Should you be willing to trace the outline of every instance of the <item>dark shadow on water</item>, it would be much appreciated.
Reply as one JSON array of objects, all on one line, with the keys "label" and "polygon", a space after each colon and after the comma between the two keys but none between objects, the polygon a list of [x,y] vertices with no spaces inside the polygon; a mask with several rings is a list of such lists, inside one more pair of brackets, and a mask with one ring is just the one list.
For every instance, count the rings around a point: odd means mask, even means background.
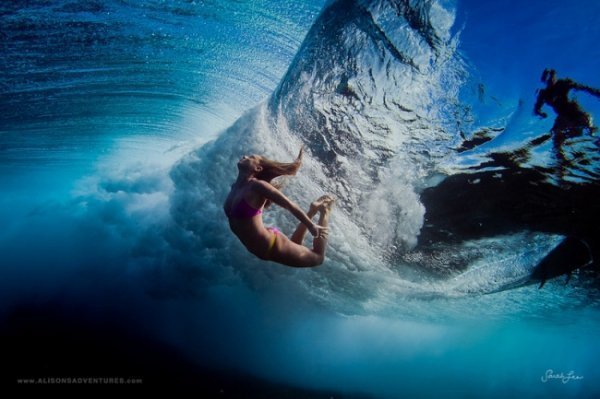
[{"label": "dark shadow on water", "polygon": [[[543,118],[549,117],[542,109],[546,105],[556,113],[556,119],[550,132],[543,133],[516,148],[495,150],[492,144],[479,165],[470,167],[462,173],[449,176],[438,185],[424,190],[421,194],[421,200],[426,209],[425,222],[419,237],[418,251],[433,253],[444,245],[529,231],[561,235],[566,238],[533,269],[529,283],[540,283],[540,288],[547,280],[583,267],[590,267],[596,276],[600,261],[600,140],[595,135],[597,128],[592,125],[592,118],[568,93],[574,90],[582,91],[600,98],[600,90],[576,82],[568,78],[558,79],[554,70],[547,68],[541,76],[546,87],[537,92],[534,114]],[[467,138],[463,136],[463,143],[455,152],[463,153],[494,140],[504,129],[483,129]],[[542,162],[534,156],[550,140],[551,161]],[[455,271],[469,266],[465,263],[451,267]],[[453,272],[442,268],[436,273],[449,275]]]},{"label": "dark shadow on water", "polygon": [[[425,222],[419,237],[419,247],[426,248],[439,243],[458,243],[471,240],[529,231],[557,234],[567,237],[561,248],[566,251],[563,255],[554,253],[555,262],[539,264],[545,270],[538,270],[533,277],[537,281],[541,282],[584,266],[599,267],[600,251],[600,200],[600,184],[595,183],[555,185],[549,182],[547,174],[542,170],[519,168],[512,157],[496,155],[489,164],[502,165],[505,169],[458,174],[448,177],[437,186],[426,189],[421,193],[421,200],[426,207]],[[565,254],[574,253],[574,247],[579,248],[580,256],[574,258]],[[573,263],[564,263],[566,258],[577,260]]]},{"label": "dark shadow on water", "polygon": [[448,177],[436,187],[428,188],[421,193],[421,198],[426,208],[425,225],[421,232],[420,243],[431,243],[436,241],[455,242],[513,233],[525,230],[584,237],[594,241],[598,239],[600,216],[600,201],[594,201],[600,194],[600,184],[572,184],[563,188],[547,182],[544,174],[532,169],[507,169],[499,171],[486,171],[453,175]]}]

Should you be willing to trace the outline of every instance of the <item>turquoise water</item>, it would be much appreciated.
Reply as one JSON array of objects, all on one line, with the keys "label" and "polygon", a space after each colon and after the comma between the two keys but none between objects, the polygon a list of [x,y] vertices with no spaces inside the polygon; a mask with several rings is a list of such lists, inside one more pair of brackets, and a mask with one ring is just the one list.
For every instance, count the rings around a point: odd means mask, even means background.
[{"label": "turquoise water", "polygon": [[[576,271],[566,285],[564,275],[548,281],[541,290],[531,277],[537,265],[568,235],[577,235],[596,257],[599,213],[592,199],[598,188],[598,139],[594,133],[571,139],[564,147],[568,166],[560,175],[551,141],[528,145],[551,130],[556,116],[546,104],[546,120],[532,114],[543,68],[598,89],[598,2],[520,2],[260,1],[36,2],[0,6],[0,138],[1,296],[2,335],[12,372],[2,380],[11,385],[24,378],[116,376],[143,378],[142,387],[181,386],[217,396],[282,397],[270,387],[280,384],[306,390],[302,396],[431,397],[595,397],[599,395],[596,336],[600,331],[596,264]],[[303,206],[325,191],[337,195],[327,262],[315,270],[294,270],[253,259],[230,233],[220,208],[241,154],[256,153],[288,159],[304,144],[308,154],[299,175],[286,185],[286,194]],[[600,100],[581,90],[572,96],[593,119],[597,119]],[[264,217],[289,233],[295,221],[276,209]],[[486,143],[459,150],[480,132],[493,132]],[[260,378],[262,385],[228,377],[233,373]],[[567,269],[572,259],[564,258],[556,266]],[[222,377],[208,383],[210,372]]]}]

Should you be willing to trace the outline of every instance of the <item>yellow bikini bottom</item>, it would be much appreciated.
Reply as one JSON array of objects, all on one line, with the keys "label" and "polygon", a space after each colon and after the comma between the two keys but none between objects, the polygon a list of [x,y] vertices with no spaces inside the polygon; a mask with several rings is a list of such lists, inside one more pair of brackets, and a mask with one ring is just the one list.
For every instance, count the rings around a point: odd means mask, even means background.
[{"label": "yellow bikini bottom", "polygon": [[269,245],[266,251],[265,256],[266,259],[269,259],[273,249],[275,246],[277,239],[277,237],[280,232],[276,227],[270,227],[266,229],[274,234],[273,235],[269,243]]}]

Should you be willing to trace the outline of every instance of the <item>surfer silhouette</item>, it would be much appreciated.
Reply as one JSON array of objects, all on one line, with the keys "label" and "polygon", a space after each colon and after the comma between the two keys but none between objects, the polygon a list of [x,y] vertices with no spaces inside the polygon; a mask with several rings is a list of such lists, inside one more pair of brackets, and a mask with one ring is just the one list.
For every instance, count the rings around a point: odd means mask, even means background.
[{"label": "surfer silhouette", "polygon": [[[238,176],[230,191],[224,204],[224,211],[228,218],[231,230],[251,253],[264,260],[268,260],[292,267],[314,267],[323,263],[328,239],[328,220],[335,200],[327,194],[312,202],[307,213],[303,212],[300,207],[288,198],[279,190],[278,185],[270,182],[277,177],[296,174],[301,165],[303,152],[302,148],[296,160],[291,163],[276,162],[258,155],[243,156],[237,164]],[[263,210],[274,203],[290,211],[300,222],[290,239],[274,227],[264,228],[262,217]],[[302,244],[308,229],[313,236],[313,248],[310,249]],[[312,218],[319,212],[318,224],[313,223]]]},{"label": "surfer silhouette", "polygon": [[569,92],[572,90],[583,91],[600,98],[600,90],[576,82],[569,78],[557,79],[555,70],[546,68],[541,76],[541,80],[547,86],[537,92],[537,98],[534,107],[534,114],[543,118],[548,116],[541,108],[546,104],[557,114],[551,132],[554,150],[559,162],[559,167],[563,175],[566,164],[566,160],[563,151],[563,145],[566,139],[581,136],[586,133],[592,134],[598,129],[593,126],[591,116],[583,110],[576,100],[569,98]]}]

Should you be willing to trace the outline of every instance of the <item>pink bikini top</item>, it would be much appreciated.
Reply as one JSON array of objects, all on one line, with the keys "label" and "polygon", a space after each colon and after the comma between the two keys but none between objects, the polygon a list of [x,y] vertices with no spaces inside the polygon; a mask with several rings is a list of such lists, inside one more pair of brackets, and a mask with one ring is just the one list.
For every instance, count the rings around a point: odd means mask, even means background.
[{"label": "pink bikini top", "polygon": [[257,209],[248,204],[245,199],[241,199],[237,204],[237,206],[232,207],[229,212],[225,212],[228,218],[239,219],[248,219],[260,214],[262,214],[262,209]]}]

